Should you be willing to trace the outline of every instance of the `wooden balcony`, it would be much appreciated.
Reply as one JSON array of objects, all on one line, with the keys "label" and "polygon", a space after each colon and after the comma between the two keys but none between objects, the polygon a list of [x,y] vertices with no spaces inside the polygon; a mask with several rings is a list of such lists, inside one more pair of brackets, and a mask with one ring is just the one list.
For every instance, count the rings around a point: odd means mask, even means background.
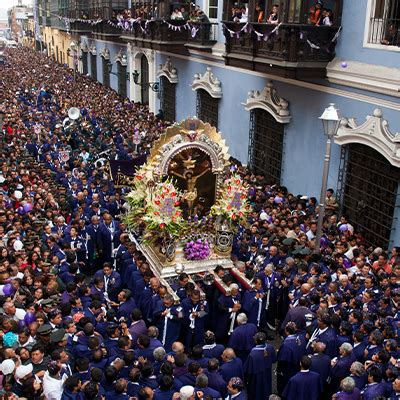
[{"label": "wooden balcony", "polygon": [[90,23],[80,21],[70,22],[70,31],[74,33],[89,33],[91,32],[93,27],[89,24]]},{"label": "wooden balcony", "polygon": [[157,19],[155,20],[144,20],[139,23],[134,24],[131,30],[127,30],[120,35],[126,41],[132,42],[135,46],[181,54],[189,54],[189,49],[194,48],[204,51],[210,51],[216,41],[213,36],[214,29],[211,23],[198,23],[179,20],[170,21],[170,20]]},{"label": "wooden balcony", "polygon": [[113,24],[108,23],[107,21],[103,21],[99,23],[92,26],[91,29],[92,37],[99,39],[115,40],[119,40],[119,38],[123,32],[121,28],[118,26],[116,26],[118,21],[115,20],[110,22]]},{"label": "wooden balcony", "polygon": [[247,25],[233,22],[224,22],[224,33],[226,40],[226,52],[225,59],[227,65],[234,66],[291,78],[302,79],[326,77],[326,66],[335,57],[335,48],[338,35],[339,27],[325,26],[317,26],[301,24],[291,24],[287,23],[278,25],[251,23]]}]

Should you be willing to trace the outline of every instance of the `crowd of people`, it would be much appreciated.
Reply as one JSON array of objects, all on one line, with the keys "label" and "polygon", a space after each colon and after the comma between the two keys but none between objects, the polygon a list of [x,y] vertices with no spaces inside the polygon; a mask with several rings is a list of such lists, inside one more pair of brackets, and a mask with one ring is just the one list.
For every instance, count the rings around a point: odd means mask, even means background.
[{"label": "crowd of people", "polygon": [[[248,198],[253,208],[247,223],[240,226],[233,245],[232,262],[253,284],[249,287],[218,265],[214,271],[230,289],[229,293],[221,292],[217,286],[191,282],[185,272],[181,273],[172,287],[179,299],[178,303],[152,272],[134,237],[129,233],[123,219],[125,189],[115,188],[107,173],[98,162],[99,157],[128,160],[145,153],[167,126],[144,106],[120,98],[113,90],[72,71],[42,54],[26,49],[11,49],[6,52],[6,64],[0,66],[0,99],[2,122],[0,181],[0,345],[1,398],[8,399],[116,400],[139,399],[245,399],[264,400],[278,395],[287,400],[306,400],[328,399],[349,400],[398,399],[400,395],[399,332],[400,272],[399,247],[388,251],[369,247],[360,232],[356,232],[346,216],[341,214],[332,190],[328,190],[322,243],[316,244],[317,199],[293,195],[283,187],[269,185],[261,175],[255,175],[238,164],[237,170],[249,184]],[[80,119],[74,123],[66,119],[70,107],[80,108]],[[134,130],[142,137],[139,149],[131,142]]]}]

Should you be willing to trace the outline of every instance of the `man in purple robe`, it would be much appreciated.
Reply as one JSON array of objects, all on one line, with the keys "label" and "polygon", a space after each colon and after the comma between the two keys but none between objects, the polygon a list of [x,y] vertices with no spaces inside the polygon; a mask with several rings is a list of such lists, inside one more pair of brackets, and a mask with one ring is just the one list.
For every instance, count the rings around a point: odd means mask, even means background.
[{"label": "man in purple robe", "polygon": [[254,337],[254,341],[256,345],[251,351],[244,366],[245,380],[247,384],[249,397],[253,399],[264,399],[268,398],[272,391],[272,365],[276,360],[276,355],[274,347],[271,345],[266,343],[266,336],[264,332],[259,332]]},{"label": "man in purple robe", "polygon": [[236,321],[236,317],[239,312],[241,308],[239,289],[238,284],[231,284],[230,287],[231,290],[230,295],[221,295],[218,301],[218,323],[216,327],[215,333],[217,338],[221,341],[226,343],[227,334],[230,335],[233,331]]},{"label": "man in purple robe", "polygon": [[277,367],[277,382],[278,392],[281,394],[290,378],[300,371],[300,361],[306,350],[306,344],[305,337],[298,332],[296,324],[293,322],[288,322],[285,328],[285,338],[279,349],[277,357],[278,362]]},{"label": "man in purple robe", "polygon": [[310,370],[311,363],[311,359],[307,356],[303,356],[300,363],[301,370],[289,380],[282,394],[285,399],[292,400],[318,400],[322,392],[322,387],[320,379],[319,374]]},{"label": "man in purple robe", "polygon": [[258,331],[256,326],[252,323],[248,323],[247,315],[241,312],[237,317],[237,322],[238,326],[235,328],[230,337],[228,346],[235,350],[236,355],[241,359],[243,363],[246,361],[247,357],[251,350],[254,346],[254,336]]}]

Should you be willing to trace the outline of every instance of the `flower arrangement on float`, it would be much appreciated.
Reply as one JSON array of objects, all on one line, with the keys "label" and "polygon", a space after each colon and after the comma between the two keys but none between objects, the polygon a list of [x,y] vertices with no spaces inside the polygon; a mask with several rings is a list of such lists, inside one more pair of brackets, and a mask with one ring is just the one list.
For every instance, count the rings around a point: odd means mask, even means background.
[{"label": "flower arrangement on float", "polygon": [[183,227],[182,211],[180,207],[180,201],[181,193],[176,189],[172,180],[167,180],[163,182],[155,182],[150,170],[143,166],[135,175],[132,186],[132,190],[126,197],[129,205],[129,209],[126,220],[130,229],[137,229],[141,224],[143,239],[146,242],[152,242],[157,241],[160,237],[174,239],[181,234]]},{"label": "flower arrangement on float", "polygon": [[250,204],[248,201],[248,188],[239,174],[233,172],[225,181],[221,190],[223,194],[212,207],[210,213],[212,216],[216,216],[220,220],[229,223],[234,222],[238,223],[246,219],[250,211]]},{"label": "flower arrangement on float", "polygon": [[198,236],[196,236],[189,238],[184,247],[184,254],[186,259],[190,261],[199,260],[203,260],[209,258],[211,253],[211,249],[209,241],[206,237]]},{"label": "flower arrangement on float", "polygon": [[146,223],[145,234],[145,238],[150,239],[150,237],[154,235],[167,234],[174,238],[179,236],[183,228],[183,224],[182,211],[180,207],[180,199],[181,195],[170,180],[167,181],[156,183],[152,189],[152,194],[146,198],[145,214],[142,220]]},{"label": "flower arrangement on float", "polygon": [[129,205],[129,212],[127,215],[127,223],[129,227],[133,229],[137,229],[138,225],[142,222],[146,211],[146,199],[148,195],[147,186],[149,180],[144,169],[140,169],[135,175],[134,178],[131,192],[125,197]]}]

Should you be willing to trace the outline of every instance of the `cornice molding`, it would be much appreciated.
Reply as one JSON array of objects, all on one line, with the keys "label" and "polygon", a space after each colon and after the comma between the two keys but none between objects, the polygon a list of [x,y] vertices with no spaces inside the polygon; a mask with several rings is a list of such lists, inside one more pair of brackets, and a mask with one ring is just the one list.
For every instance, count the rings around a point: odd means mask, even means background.
[{"label": "cornice molding", "polygon": [[367,116],[366,121],[359,126],[354,118],[348,119],[342,119],[340,126],[334,140],[336,144],[343,145],[354,143],[366,145],[374,149],[384,156],[393,166],[400,167],[400,133],[391,133],[389,129],[389,125],[387,121],[383,119],[382,110],[377,108],[374,111],[372,116]]},{"label": "cornice molding", "polygon": [[242,103],[247,111],[250,111],[254,109],[262,109],[266,111],[272,115],[277,122],[285,124],[289,123],[291,119],[289,108],[289,102],[279,96],[275,87],[272,81],[270,79],[267,83],[263,90],[260,93],[258,90],[250,91],[247,98],[245,103]]}]

